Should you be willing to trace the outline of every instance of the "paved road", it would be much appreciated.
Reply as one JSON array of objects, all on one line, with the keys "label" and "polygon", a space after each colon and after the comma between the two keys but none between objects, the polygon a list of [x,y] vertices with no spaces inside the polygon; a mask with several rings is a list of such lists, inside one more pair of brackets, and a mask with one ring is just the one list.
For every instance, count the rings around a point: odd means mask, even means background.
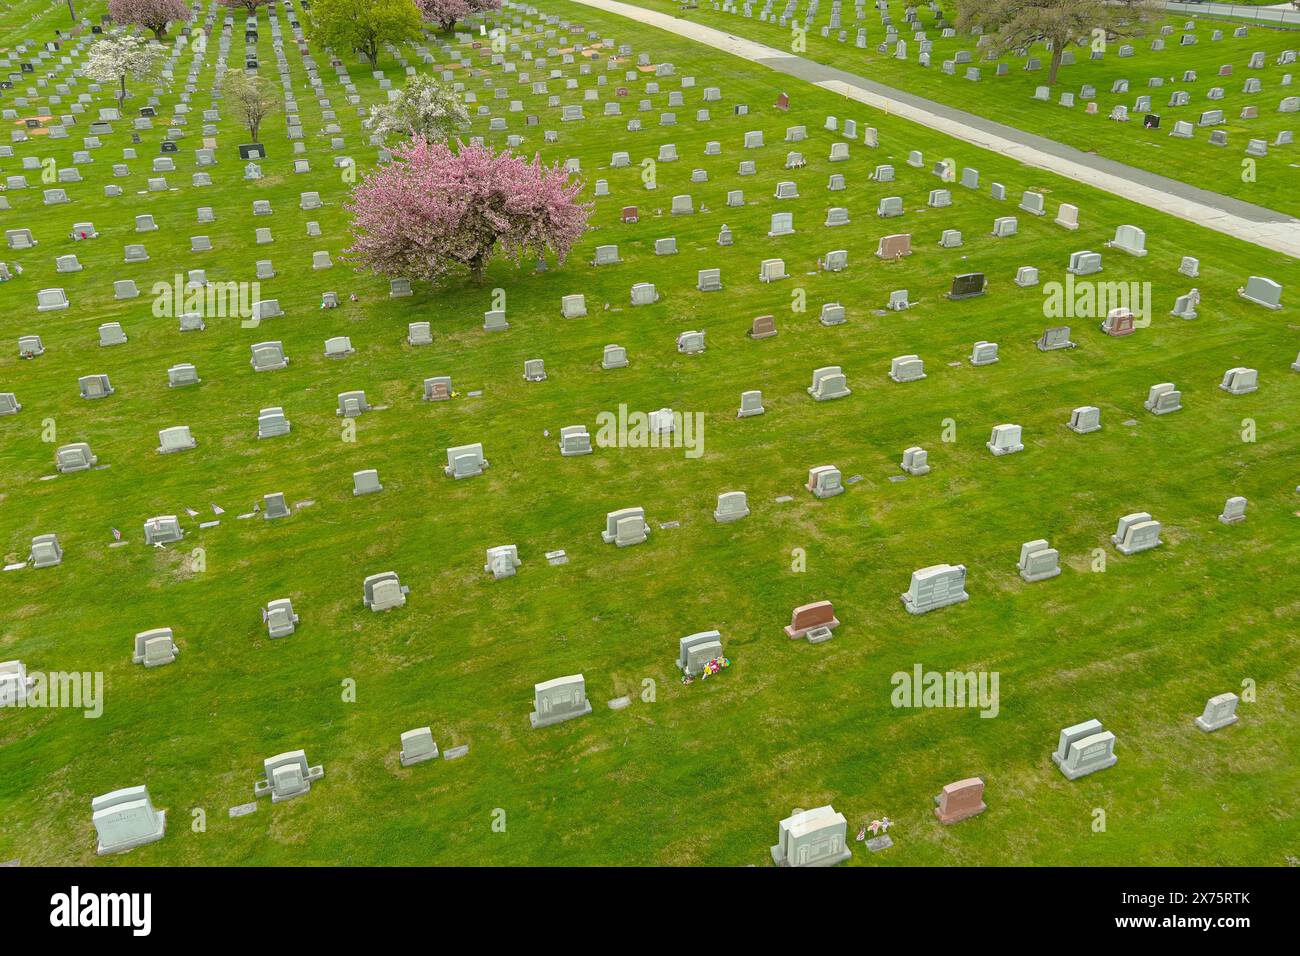
[{"label": "paved road", "polygon": [[684,19],[613,0],[574,0],[574,2],[641,22],[740,57],[978,146],[1007,156],[1028,166],[1044,169],[1247,242],[1300,259],[1300,221],[1288,214],[1259,206],[1082,151],[1062,143],[1013,128],[877,82],[857,75]]}]

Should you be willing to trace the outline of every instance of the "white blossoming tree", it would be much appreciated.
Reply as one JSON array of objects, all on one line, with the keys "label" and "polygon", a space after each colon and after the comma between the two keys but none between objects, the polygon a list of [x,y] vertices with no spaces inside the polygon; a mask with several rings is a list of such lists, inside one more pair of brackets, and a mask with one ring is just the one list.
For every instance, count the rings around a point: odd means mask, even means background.
[{"label": "white blossoming tree", "polygon": [[370,108],[370,115],[367,126],[386,142],[396,139],[424,139],[430,142],[441,142],[446,140],[458,129],[469,123],[468,110],[452,88],[426,75],[417,75],[409,78],[397,95],[390,101]]},{"label": "white blossoming tree", "polygon": [[147,79],[152,75],[162,52],[161,47],[138,36],[127,34],[116,34],[99,40],[90,47],[85,66],[85,74],[96,82],[117,88],[116,97],[119,109],[127,95],[127,80],[138,81]]}]

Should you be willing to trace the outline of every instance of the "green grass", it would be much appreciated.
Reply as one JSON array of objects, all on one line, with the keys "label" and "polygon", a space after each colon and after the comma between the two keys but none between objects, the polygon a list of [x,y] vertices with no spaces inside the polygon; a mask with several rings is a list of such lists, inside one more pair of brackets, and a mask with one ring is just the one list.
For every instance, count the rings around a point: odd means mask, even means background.
[{"label": "green grass", "polygon": [[[1032,99],[1036,86],[1047,85],[1049,54],[1037,43],[1031,52],[1043,61],[1043,71],[1025,72],[1025,58],[1008,55],[1009,75],[995,76],[995,63],[984,61],[972,38],[960,31],[955,38],[942,39],[929,8],[918,8],[919,23],[933,42],[930,69],[918,65],[918,46],[901,15],[905,4],[894,2],[890,11],[908,45],[908,61],[876,52],[886,33],[873,12],[859,24],[850,9],[843,15],[847,41],[821,37],[821,28],[829,22],[829,7],[823,7],[807,36],[804,56],[1089,152],[1295,216],[1300,215],[1300,146],[1270,148],[1268,156],[1255,159],[1249,174],[1243,164],[1248,139],[1265,138],[1271,145],[1280,129],[1300,130],[1298,115],[1278,113],[1277,105],[1284,96],[1300,95],[1300,87],[1279,85],[1284,72],[1300,76],[1300,68],[1275,65],[1279,51],[1300,48],[1300,31],[1251,25],[1247,38],[1232,37],[1233,24],[1210,20],[1197,23],[1198,44],[1185,48],[1177,44],[1188,16],[1169,16],[1148,26],[1148,37],[1116,41],[1102,61],[1090,61],[1087,48],[1076,48],[1076,64],[1062,67],[1048,103]],[[783,50],[791,48],[791,29],[753,19],[714,11],[710,3],[702,3],[687,15],[690,20]],[[1195,127],[1202,111],[1223,108],[1228,146],[1210,146],[1208,128]],[[957,65],[955,75],[944,75],[940,66],[962,48],[970,51],[983,79],[975,83],[964,78],[966,66]],[[1163,121],[1160,130],[1145,130],[1132,105],[1144,92]],[[630,0],[636,5],[675,15],[680,11],[676,0]],[[1148,49],[1162,22],[1176,26],[1162,53]],[[1097,115],[1087,115],[1080,90],[1085,83],[1096,87]],[[1189,120],[1195,128],[1192,139],[1173,139],[1169,134],[1177,120]],[[1266,51],[1266,70],[1250,70],[1245,67],[1252,52]],[[1109,119],[1113,105],[1129,106],[1131,121],[1121,124]],[[1247,76],[1259,77],[1264,87],[1256,95],[1241,92]],[[858,50],[852,42],[859,25],[867,28],[868,49]],[[1174,89],[1190,93],[1189,106],[1169,107]],[[1063,90],[1077,94],[1073,110],[1057,104]],[[1243,106],[1256,105],[1260,116],[1252,120],[1239,119]],[[1129,93],[1111,94],[1115,79],[1129,79]],[[1119,59],[1117,47],[1126,42],[1134,46],[1134,57]],[[1215,86],[1224,88],[1224,99],[1208,100],[1205,94]],[[1222,64],[1234,65],[1232,77],[1217,76]],[[1196,82],[1181,82],[1185,70],[1197,70]],[[1164,77],[1163,87],[1147,88],[1152,76]],[[1209,40],[1214,28],[1225,32],[1222,41]],[[775,85],[792,82],[785,77],[772,77]]]},{"label": "green grass", "polygon": [[[38,189],[12,195],[4,226],[31,225],[42,245],[4,258],[28,271],[0,288],[0,389],[17,391],[23,412],[0,420],[0,538],[7,562],[24,557],[33,534],[57,531],[66,551],[60,568],[4,573],[0,659],[21,658],[32,671],[103,671],[107,706],[98,721],[67,710],[0,711],[0,858],[31,864],[764,864],[780,818],[830,801],[851,823],[888,813],[897,847],[877,856],[855,845],[854,864],[1266,864],[1294,862],[1296,835],[1297,474],[1300,377],[1293,374],[1300,270],[1289,260],[854,105],[849,115],[879,128],[883,147],[831,166],[821,120],[847,104],[815,88],[792,89],[796,112],[773,112],[771,73],[628,21],[555,0],[543,6],[698,77],[673,130],[653,125],[675,83],[666,81],[640,135],[623,132],[640,90],[624,100],[624,117],[567,124],[520,88],[542,127],[509,123],[548,159],[580,158],[586,178],[611,181],[572,260],[539,276],[497,262],[482,287],[461,284],[394,302],[383,281],[310,269],[310,252],[346,246],[344,198],[297,55],[290,52],[315,171],[294,177],[280,113],[267,124],[267,180],[245,184],[234,147],[245,138],[225,115],[214,187],[139,196],[163,129],[146,133],[125,197],[101,198],[125,132],[109,137],[68,207],[43,208]],[[1126,221],[1147,229],[1149,257],[1105,253],[1105,279],[1152,281],[1154,325],[1127,339],[1106,339],[1090,321],[1074,321],[1076,351],[1041,354],[1042,292],[1011,284],[1022,263],[1059,282],[1071,250],[1100,247]],[[245,279],[269,255],[281,276],[262,286],[288,313],[252,331],[220,318],[191,335],[149,314],[149,284],[199,266],[214,280]],[[619,405],[705,413],[705,455],[630,448],[562,459],[555,432]],[[1021,213],[1019,237],[991,239],[992,218],[1017,210],[957,187],[949,211],[924,207],[935,178],[905,165],[908,149],[955,158],[1010,189],[1038,188],[1083,210],[1077,234]],[[891,708],[891,673],[924,667],[1000,672],[1001,714]],[[143,782],[170,819],[165,841],[97,862],[89,810],[91,796]],[[226,809],[248,801],[263,758],[301,746],[327,774],[307,797],[231,820]],[[1095,716],[1118,735],[1116,768],[1070,784],[1048,760],[1061,727]],[[970,602],[917,618],[899,605],[912,569],[943,561],[968,565]],[[533,682],[582,671],[595,713],[540,732],[528,728]],[[716,626],[734,666],[721,677],[683,687],[672,668],[679,636]],[[143,545],[143,520],[212,502],[228,509],[220,524],[161,552]],[[945,783],[978,773],[987,781],[988,813],[951,829],[932,819],[932,798]],[[1125,559],[1108,545],[1117,517],[1138,509],[1164,521],[1164,547]],[[792,606],[832,598],[843,626],[816,648],[782,636]],[[427,723],[442,748],[469,743],[466,759],[400,769],[398,734]],[[647,544],[621,551],[600,542],[605,512],[639,503],[654,528]],[[1206,697],[1257,683],[1236,727],[1208,736],[1192,727]],[[183,652],[174,666],[148,671],[129,663],[133,633],[171,625]],[[1020,543],[1040,536],[1062,551],[1062,576],[1028,586],[1014,572]],[[406,608],[376,615],[361,606],[362,577],[391,568],[412,588]],[[86,439],[108,468],[49,480],[55,444],[41,440],[51,418],[60,444]],[[341,442],[334,396],[355,387],[389,408],[360,418],[356,443]],[[1186,323],[1165,313],[1191,282],[1175,273],[1181,254],[1201,257],[1202,318]],[[445,447],[482,440],[491,469],[460,483],[441,476]],[[829,463],[864,480],[820,503],[800,489],[809,467]],[[840,363],[855,394],[825,405],[805,396],[813,368]],[[303,619],[295,636],[270,642],[257,607],[287,595]],[[1234,296],[1251,273],[1284,282],[1286,308],[1270,313]],[[263,494],[317,502],[282,522],[234,519]],[[515,579],[495,583],[481,571],[485,547],[515,542],[525,563]],[[1183,389],[1185,410],[1159,419],[1141,410],[1149,384],[1173,380]],[[280,337],[293,363],[282,372],[252,373],[248,345]],[[1022,423],[1027,450],[996,460],[983,447],[993,424]],[[986,271],[990,294],[962,304],[941,297],[954,273]],[[734,526],[712,522],[716,494],[743,488],[754,514]],[[928,379],[904,386],[886,379],[890,357],[913,351],[926,359]],[[671,140],[683,160],[659,166],[659,190],[643,191],[636,163]],[[879,235],[911,230],[917,252],[896,265],[872,257]],[[1232,398],[1215,387],[1227,367],[1258,367],[1260,391]],[[293,435],[257,442],[257,409],[283,404]],[[807,124],[804,171],[783,172],[783,129]],[[894,484],[903,448],[928,447],[933,474]],[[446,405],[419,402],[422,378],[450,373],[461,396]],[[198,449],[157,456],[158,429],[190,424]],[[1104,430],[1078,437],[1063,426],[1077,404],[1101,406]],[[77,398],[77,376],[108,372],[118,392],[93,404]],[[508,333],[480,331],[495,287],[507,289]],[[370,160],[358,122],[330,83],[352,154]],[[953,367],[980,338],[1001,343],[998,365]],[[1232,493],[1251,499],[1247,523],[1225,528],[1214,517]],[[73,309],[36,315],[36,289],[66,286]],[[817,255],[847,247],[851,266],[840,276],[811,275]],[[793,279],[770,286],[756,282],[760,259],[784,255]],[[386,491],[354,500],[351,472],[377,467]],[[674,336],[697,327],[709,334],[704,355],[678,356]],[[880,195],[904,195],[908,215],[885,224],[872,213]],[[740,391],[761,387],[768,414],[737,421]],[[776,314],[779,337],[754,343],[742,333],[758,314]],[[202,386],[168,390],[168,366],[195,362]],[[12,341],[30,331],[44,336],[47,354],[21,363]],[[656,216],[684,191],[711,210],[691,217]],[[641,279],[658,283],[660,303],[632,310],[627,290]],[[337,363],[322,357],[324,339],[349,334],[358,354]],[[625,265],[596,269],[585,264],[602,242],[618,243]],[[94,330],[122,320],[131,343],[101,351]],[[797,237],[767,239],[768,216],[793,209]],[[849,307],[848,324],[824,329],[814,316],[831,299]],[[902,314],[881,314],[890,290],[907,287],[920,305]],[[721,267],[725,293],[694,292],[696,269]],[[561,320],[560,296],[586,292],[589,318]],[[93,219],[102,238],[74,245],[61,237],[76,220]],[[407,322],[432,321],[434,346],[404,346]],[[693,121],[703,86],[723,87],[709,124]],[[601,371],[602,345],[626,345],[630,368]],[[901,181],[887,188],[866,182],[873,164],[893,161]],[[145,295],[115,303],[111,280],[132,276]],[[86,271],[55,279],[55,254],[78,254]],[[545,357],[549,381],[524,383],[522,361]],[[152,261],[125,267],[121,247],[140,238]],[[831,203],[849,206],[852,226],[821,228]],[[183,142],[174,185],[193,171],[194,134]],[[776,204],[776,181],[797,179],[803,199]],[[380,95],[367,67],[351,64],[366,102]],[[297,194],[318,188],[328,209],[300,213]],[[137,238],[132,217],[148,211],[163,229]],[[678,257],[654,257],[654,238],[677,236]],[[189,234],[210,233],[215,252],[191,256]],[[631,150],[633,169],[604,170],[614,149]],[[77,136],[36,150],[66,162]],[[961,251],[936,247],[946,227],[964,231]],[[743,188],[751,206],[722,209],[728,188]],[[765,130],[765,149],[740,149],[747,129]],[[847,174],[847,193],[823,193],[830,172]],[[346,300],[336,312],[316,309],[327,288]],[[246,215],[257,198],[274,201],[270,220]],[[271,225],[274,245],[253,246],[253,227]],[[790,313],[794,288],[807,289],[808,313]],[[197,226],[196,206],[214,206],[219,222]],[[713,242],[723,221],[737,236],[729,250]],[[640,205],[639,224],[618,223],[623,204]],[[551,568],[542,553],[560,547],[571,563]],[[741,159],[757,160],[757,177],[735,177]],[[320,220],[325,238],[304,240],[307,219]],[[687,185],[693,167],[710,169],[708,185]],[[807,572],[791,571],[793,549],[806,549]],[[1088,570],[1095,548],[1108,556],[1104,574]],[[206,551],[206,572],[188,570],[196,547]],[[110,549],[113,526],[131,543]],[[958,441],[939,441],[951,417]]]},{"label": "green grass", "polygon": [[[42,44],[47,40],[55,39],[54,30],[61,30],[66,36],[75,24],[69,13],[67,0],[4,0],[0,5],[0,52],[6,51],[14,45],[25,40]],[[100,16],[106,12],[107,6],[106,0],[76,0],[75,7],[78,20],[87,19],[97,22]]]}]

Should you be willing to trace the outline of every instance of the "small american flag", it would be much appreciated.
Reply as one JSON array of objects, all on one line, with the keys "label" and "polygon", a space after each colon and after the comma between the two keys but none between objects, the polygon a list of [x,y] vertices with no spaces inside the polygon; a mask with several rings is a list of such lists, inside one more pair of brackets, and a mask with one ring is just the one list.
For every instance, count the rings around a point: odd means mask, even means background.
[{"label": "small american flag", "polygon": [[121,532],[115,528],[111,529],[114,540],[120,541],[122,538]]}]

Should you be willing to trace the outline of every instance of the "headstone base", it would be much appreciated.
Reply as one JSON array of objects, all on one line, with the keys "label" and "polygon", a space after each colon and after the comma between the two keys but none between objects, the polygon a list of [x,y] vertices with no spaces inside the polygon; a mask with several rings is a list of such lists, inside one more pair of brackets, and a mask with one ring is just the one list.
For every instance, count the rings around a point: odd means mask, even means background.
[{"label": "headstone base", "polygon": [[900,597],[907,611],[912,614],[921,614],[954,604],[963,603],[969,600],[969,595],[963,591],[959,595],[947,597],[943,602],[919,607],[912,603],[909,592],[900,593]]},{"label": "headstone base", "polygon": [[159,841],[164,838],[166,827],[166,810],[157,810],[155,819],[156,825],[155,830],[148,834],[110,846],[105,846],[101,841],[97,846],[97,855],[103,856],[123,852],[144,845]]},{"label": "headstone base", "polygon": [[1204,716],[1200,715],[1194,718],[1195,725],[1204,732],[1212,732],[1235,723],[1239,720],[1238,715],[1234,714],[1218,722],[1209,722],[1205,721]]},{"label": "headstone base", "polygon": [[1117,762],[1117,757],[1113,754],[1107,759],[1099,763],[1084,768],[1066,769],[1061,758],[1054,752],[1051,756],[1068,780],[1074,780],[1082,777],[1114,766]]},{"label": "headstone base", "polygon": [[1059,566],[1048,571],[1030,574],[1028,574],[1023,570],[1020,571],[1020,575],[1024,581],[1032,583],[1053,578],[1060,575],[1061,569]]},{"label": "headstone base", "polygon": [[[818,626],[808,628],[796,629],[791,625],[786,625],[783,629],[786,634],[790,639],[795,640],[809,636],[815,631],[832,631],[841,624],[837,618],[832,617],[830,621]],[[824,637],[820,640],[826,640],[830,637]]]},{"label": "headstone base", "polygon": [[[841,852],[832,857],[822,859],[814,863],[806,864],[807,867],[828,867],[836,865],[851,858],[852,854],[847,845]],[[781,867],[788,867],[793,866],[785,857],[781,847],[777,845],[770,848],[771,857],[775,865]]]},{"label": "headstone base", "polygon": [[535,712],[530,713],[529,717],[531,725],[534,729],[549,726],[593,713],[590,701],[585,701],[583,709],[574,712],[542,716]]},{"label": "headstone base", "polygon": [[[988,808],[982,800],[978,806],[946,815],[943,814],[939,806],[934,807],[934,814],[941,823],[949,825],[971,818],[983,812]],[[937,795],[934,799],[937,805],[941,801],[941,797]]]},{"label": "headstone base", "polygon": [[438,759],[441,755],[436,745],[427,753],[409,757],[403,752],[399,751],[399,762],[402,767],[407,767],[416,765],[425,762]]},{"label": "headstone base", "polygon": [[816,498],[820,499],[824,499],[840,495],[846,490],[842,485],[832,490],[815,490],[813,493]]},{"label": "headstone base", "polygon": [[1136,548],[1129,547],[1123,544],[1116,544],[1116,550],[1127,556],[1145,551],[1150,550],[1163,544],[1162,540],[1158,539],[1153,543]]}]

